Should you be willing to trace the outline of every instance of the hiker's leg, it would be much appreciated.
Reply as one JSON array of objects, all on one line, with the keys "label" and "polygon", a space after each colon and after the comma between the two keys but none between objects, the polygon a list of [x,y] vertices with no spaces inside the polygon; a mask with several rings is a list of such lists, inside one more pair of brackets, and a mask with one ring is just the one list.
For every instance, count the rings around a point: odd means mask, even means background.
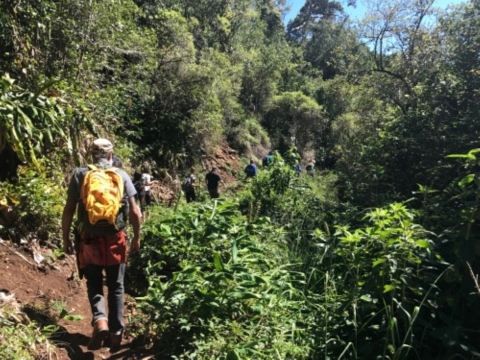
[{"label": "hiker's leg", "polygon": [[142,216],[145,212],[146,205],[145,198],[145,192],[143,192],[139,195],[140,197],[140,207],[142,214]]},{"label": "hiker's leg", "polygon": [[103,291],[103,267],[95,265],[87,265],[83,271],[84,275],[87,280],[87,291],[92,313],[93,316],[92,323],[93,324],[102,319],[107,320],[108,318],[105,309],[105,301]]},{"label": "hiker's leg", "polygon": [[106,268],[106,272],[108,292],[108,306],[109,310],[108,317],[110,332],[112,333],[121,332],[124,327],[123,317],[124,305],[124,279],[126,264],[122,263],[123,264],[108,266]]},{"label": "hiker's leg", "polygon": [[215,198],[219,198],[220,196],[218,189],[219,188],[211,188],[209,189],[208,190],[210,195],[212,199]]},{"label": "hiker's leg", "polygon": [[145,194],[145,200],[146,206],[147,206],[151,205],[152,201],[151,191],[150,193],[150,191],[146,191]]}]

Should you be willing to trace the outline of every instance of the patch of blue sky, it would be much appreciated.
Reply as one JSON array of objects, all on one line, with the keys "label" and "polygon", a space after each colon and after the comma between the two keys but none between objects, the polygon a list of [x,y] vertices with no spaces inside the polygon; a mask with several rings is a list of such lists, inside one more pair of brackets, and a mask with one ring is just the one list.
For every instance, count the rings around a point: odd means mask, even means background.
[{"label": "patch of blue sky", "polygon": [[[352,20],[356,21],[361,20],[364,16],[367,9],[366,3],[361,0],[357,0],[355,7],[351,6],[347,6],[346,1],[341,1],[343,7],[346,12]],[[305,0],[291,0],[287,3],[291,8],[289,12],[285,15],[284,22],[286,24],[297,15],[300,10],[305,3]],[[432,6],[443,9],[447,9],[449,6],[456,5],[462,3],[466,3],[468,0],[436,0]]]}]

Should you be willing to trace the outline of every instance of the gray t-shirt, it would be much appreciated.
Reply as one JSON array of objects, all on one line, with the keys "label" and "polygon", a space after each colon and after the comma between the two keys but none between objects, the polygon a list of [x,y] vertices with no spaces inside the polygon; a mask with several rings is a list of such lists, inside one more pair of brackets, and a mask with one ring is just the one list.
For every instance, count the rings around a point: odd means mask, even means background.
[{"label": "gray t-shirt", "polygon": [[[72,176],[68,187],[67,194],[68,200],[75,200],[79,206],[78,205],[77,215],[80,222],[84,222],[88,219],[88,215],[82,202],[80,198],[81,187],[83,183],[85,176],[90,169],[87,167],[79,167],[81,168],[76,168]],[[127,208],[124,210],[128,210],[129,198],[136,195],[136,191],[134,186],[130,178],[127,173],[123,170],[117,168],[116,170],[123,180],[124,184],[124,198],[122,202]]]}]

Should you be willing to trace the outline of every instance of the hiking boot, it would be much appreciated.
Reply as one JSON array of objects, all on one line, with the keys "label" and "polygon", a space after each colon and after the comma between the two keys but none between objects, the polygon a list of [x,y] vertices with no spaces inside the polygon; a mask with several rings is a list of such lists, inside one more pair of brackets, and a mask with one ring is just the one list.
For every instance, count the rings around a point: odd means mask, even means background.
[{"label": "hiking boot", "polygon": [[92,336],[87,346],[87,349],[92,351],[93,350],[99,350],[102,346],[103,341],[106,337],[107,336],[109,331],[108,328],[108,324],[106,320],[105,319],[101,319],[95,322],[93,331]]},{"label": "hiking boot", "polygon": [[114,333],[110,333],[110,339],[109,337],[110,342],[109,346],[111,350],[115,350],[119,348],[120,348],[121,343],[122,339],[122,331],[121,331]]}]

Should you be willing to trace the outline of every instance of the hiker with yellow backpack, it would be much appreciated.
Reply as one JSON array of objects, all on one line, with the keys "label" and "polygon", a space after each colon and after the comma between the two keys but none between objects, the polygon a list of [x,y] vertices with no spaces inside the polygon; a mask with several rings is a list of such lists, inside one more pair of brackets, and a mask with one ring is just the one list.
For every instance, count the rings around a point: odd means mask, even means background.
[{"label": "hiker with yellow backpack", "polygon": [[[87,281],[87,291],[92,313],[93,334],[87,346],[89,350],[97,350],[101,348],[104,340],[110,341],[110,349],[118,348],[121,343],[124,326],[123,318],[124,300],[124,280],[127,252],[127,245],[124,229],[129,219],[134,232],[130,251],[137,251],[140,247],[140,212],[135,200],[136,191],[129,176],[121,169],[112,167],[113,151],[113,144],[108,139],[98,139],[93,142],[91,149],[93,164],[86,167],[76,168],[71,178],[67,192],[67,200],[62,217],[62,235],[65,254],[73,254],[77,249],[77,261],[79,266],[80,278],[85,277]],[[76,209],[77,211],[77,237],[78,243],[74,244],[70,238],[70,230]],[[108,291],[108,316],[105,307],[105,299],[103,291],[103,271],[105,271]]]}]

